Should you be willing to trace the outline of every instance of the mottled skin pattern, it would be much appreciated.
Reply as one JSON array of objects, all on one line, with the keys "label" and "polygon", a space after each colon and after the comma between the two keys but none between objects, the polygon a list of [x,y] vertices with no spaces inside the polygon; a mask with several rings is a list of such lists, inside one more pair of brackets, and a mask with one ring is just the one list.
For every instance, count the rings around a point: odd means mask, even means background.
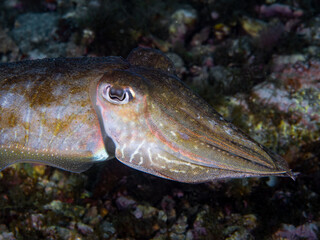
[{"label": "mottled skin pattern", "polygon": [[41,162],[75,172],[82,172],[90,167],[92,161],[104,160],[109,156],[105,150],[98,118],[93,107],[91,99],[91,89],[95,89],[95,85],[105,72],[115,68],[121,69],[129,66],[122,58],[105,58],[53,59],[30,61],[0,65],[0,165],[0,169],[18,161]]},{"label": "mottled skin pattern", "polygon": [[76,172],[81,172],[90,167],[93,162],[107,159],[114,156],[120,161],[129,166],[158,176],[183,182],[202,182],[224,178],[277,175],[293,177],[285,161],[251,139],[222,117],[204,101],[189,90],[174,74],[174,67],[170,60],[160,52],[155,50],[138,48],[132,51],[126,60],[117,57],[95,58],[42,60],[0,65],[0,169],[19,161],[41,162]]}]

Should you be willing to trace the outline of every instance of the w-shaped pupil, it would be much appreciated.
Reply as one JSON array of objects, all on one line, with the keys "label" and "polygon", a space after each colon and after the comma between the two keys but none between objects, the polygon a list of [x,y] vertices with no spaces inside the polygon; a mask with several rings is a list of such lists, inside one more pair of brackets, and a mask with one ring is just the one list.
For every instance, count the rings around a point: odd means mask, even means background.
[{"label": "w-shaped pupil", "polygon": [[111,99],[118,99],[119,101],[123,101],[125,97],[125,91],[122,89],[110,88],[110,90],[109,95]]}]

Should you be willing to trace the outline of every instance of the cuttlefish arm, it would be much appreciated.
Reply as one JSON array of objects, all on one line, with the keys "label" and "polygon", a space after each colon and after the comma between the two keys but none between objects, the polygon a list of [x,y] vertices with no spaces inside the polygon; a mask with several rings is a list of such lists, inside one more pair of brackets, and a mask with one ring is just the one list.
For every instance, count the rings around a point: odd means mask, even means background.
[{"label": "cuttlefish arm", "polygon": [[224,178],[260,176],[293,176],[286,163],[281,157],[271,152],[247,136],[230,123],[226,121],[207,103],[193,93],[175,76],[173,63],[161,52],[150,49],[137,48],[133,50],[126,60],[116,57],[85,59],[66,59],[42,60],[0,65],[0,170],[16,162],[39,162],[75,172],[85,171],[95,162],[109,159],[115,156],[118,160],[131,167],[164,178],[185,182],[204,182]]}]

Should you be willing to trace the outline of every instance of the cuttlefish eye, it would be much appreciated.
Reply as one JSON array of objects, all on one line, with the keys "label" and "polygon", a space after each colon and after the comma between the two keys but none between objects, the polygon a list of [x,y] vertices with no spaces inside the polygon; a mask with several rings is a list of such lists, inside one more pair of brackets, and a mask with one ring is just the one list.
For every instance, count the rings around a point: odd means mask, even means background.
[{"label": "cuttlefish eye", "polygon": [[107,84],[103,90],[102,95],[108,102],[115,104],[125,104],[131,101],[134,97],[134,93],[132,89],[130,88],[117,88]]}]

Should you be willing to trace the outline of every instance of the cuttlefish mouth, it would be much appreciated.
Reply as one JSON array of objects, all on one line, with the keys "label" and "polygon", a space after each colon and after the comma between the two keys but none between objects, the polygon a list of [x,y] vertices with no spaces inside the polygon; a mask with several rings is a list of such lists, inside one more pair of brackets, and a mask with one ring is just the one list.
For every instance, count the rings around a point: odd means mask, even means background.
[{"label": "cuttlefish mouth", "polygon": [[112,140],[116,147],[115,156],[118,160],[131,167],[158,176],[183,182],[204,182],[216,179],[274,175],[279,176],[293,176],[285,161],[279,156],[273,153],[253,140],[233,125],[225,120],[208,104],[189,89],[175,76],[172,62],[160,52],[153,50],[140,48],[133,51],[126,60],[131,64],[129,68],[124,70],[114,70],[106,73],[100,81],[96,90],[96,104],[105,132]]}]

